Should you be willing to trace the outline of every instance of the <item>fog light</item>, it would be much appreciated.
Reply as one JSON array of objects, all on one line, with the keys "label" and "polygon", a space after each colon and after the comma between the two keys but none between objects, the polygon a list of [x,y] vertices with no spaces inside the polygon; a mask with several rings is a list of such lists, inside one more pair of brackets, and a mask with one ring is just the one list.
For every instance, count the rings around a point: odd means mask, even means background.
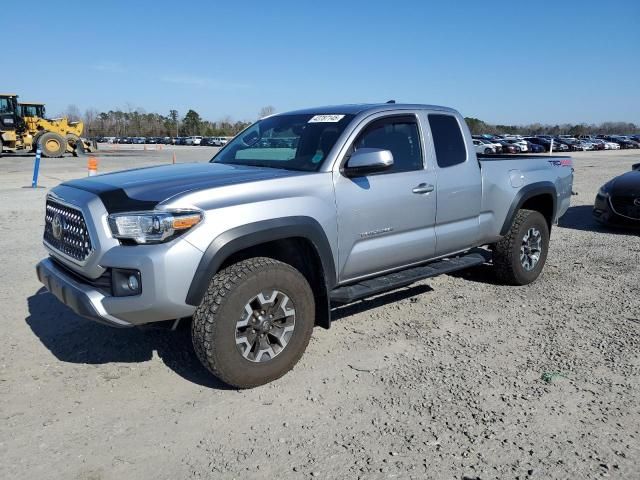
[{"label": "fog light", "polygon": [[112,268],[112,290],[114,296],[132,296],[141,294],[142,287],[141,286],[141,275],[139,271],[135,270]]},{"label": "fog light", "polygon": [[130,290],[134,291],[138,291],[139,287],[139,283],[137,278],[135,275],[131,275],[128,280],[128,286]]}]

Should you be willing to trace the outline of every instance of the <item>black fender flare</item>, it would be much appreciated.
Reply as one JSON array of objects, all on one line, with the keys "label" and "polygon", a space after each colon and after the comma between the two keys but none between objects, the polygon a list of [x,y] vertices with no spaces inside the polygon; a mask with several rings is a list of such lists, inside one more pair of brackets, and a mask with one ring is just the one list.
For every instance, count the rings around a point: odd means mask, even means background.
[{"label": "black fender flare", "polygon": [[300,237],[309,240],[315,249],[323,268],[322,275],[324,279],[327,296],[329,291],[336,285],[336,273],[332,250],[324,230],[320,224],[314,218],[303,216],[293,216],[255,222],[239,226],[224,232],[216,237],[209,245],[200,261],[193,278],[186,297],[186,303],[193,306],[200,305],[212,278],[218,271],[223,262],[231,255],[247,248],[273,241],[288,238]]},{"label": "black fender flare", "polygon": [[503,236],[506,235],[511,227],[514,218],[516,214],[521,208],[525,201],[531,198],[541,195],[549,195],[552,197],[553,207],[551,223],[554,221],[557,210],[557,191],[555,186],[552,182],[546,181],[536,182],[522,187],[516,194],[508,211],[503,225],[499,235]]}]

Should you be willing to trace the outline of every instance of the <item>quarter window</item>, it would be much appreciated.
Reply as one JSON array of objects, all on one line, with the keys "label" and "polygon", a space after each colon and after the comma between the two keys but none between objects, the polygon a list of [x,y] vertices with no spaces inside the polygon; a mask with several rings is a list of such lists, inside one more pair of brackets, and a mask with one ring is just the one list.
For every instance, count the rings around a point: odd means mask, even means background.
[{"label": "quarter window", "polygon": [[458,122],[454,116],[443,114],[428,114],[437,160],[437,163],[440,168],[445,168],[466,162],[467,155],[463,137]]},{"label": "quarter window", "polygon": [[392,153],[394,162],[393,166],[383,173],[396,173],[423,169],[423,159],[417,122],[414,116],[399,116],[380,119],[373,122],[360,134],[354,145],[354,150],[361,148],[375,148],[388,150]]}]

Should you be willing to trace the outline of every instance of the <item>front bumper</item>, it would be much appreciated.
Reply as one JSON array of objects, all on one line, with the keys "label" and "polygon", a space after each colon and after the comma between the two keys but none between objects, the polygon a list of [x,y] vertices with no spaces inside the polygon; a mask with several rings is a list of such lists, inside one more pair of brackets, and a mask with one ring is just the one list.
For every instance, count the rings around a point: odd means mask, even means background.
[{"label": "front bumper", "polygon": [[192,316],[195,310],[194,306],[185,303],[187,292],[203,253],[184,240],[176,240],[165,244],[130,246],[117,246],[100,255],[99,262],[104,269],[131,269],[140,272],[142,294],[130,296],[114,296],[113,291],[95,285],[96,281],[84,276],[82,270],[58,259],[52,251],[55,260],[48,258],[41,261],[36,268],[38,278],[53,295],[79,315],[103,323],[120,327],[139,325]]},{"label": "front bumper", "polygon": [[633,219],[619,214],[612,208],[609,198],[598,193],[594,202],[594,206],[592,213],[594,219],[600,223],[613,226],[626,227],[632,227],[636,228],[640,227],[640,220]]},{"label": "front bumper", "polygon": [[108,314],[101,303],[105,296],[95,288],[77,281],[51,260],[47,258],[39,262],[36,267],[37,278],[47,289],[52,294],[77,314],[81,316],[110,326],[123,327],[133,326],[132,324]]}]

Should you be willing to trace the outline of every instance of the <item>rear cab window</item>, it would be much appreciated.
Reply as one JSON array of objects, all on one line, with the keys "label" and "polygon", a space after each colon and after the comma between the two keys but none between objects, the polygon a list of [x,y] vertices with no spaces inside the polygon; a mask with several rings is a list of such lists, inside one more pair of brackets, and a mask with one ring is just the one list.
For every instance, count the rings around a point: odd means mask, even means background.
[{"label": "rear cab window", "polygon": [[438,167],[445,168],[464,163],[467,158],[467,152],[463,136],[458,121],[453,115],[447,114],[429,114],[428,118],[434,145]]}]

